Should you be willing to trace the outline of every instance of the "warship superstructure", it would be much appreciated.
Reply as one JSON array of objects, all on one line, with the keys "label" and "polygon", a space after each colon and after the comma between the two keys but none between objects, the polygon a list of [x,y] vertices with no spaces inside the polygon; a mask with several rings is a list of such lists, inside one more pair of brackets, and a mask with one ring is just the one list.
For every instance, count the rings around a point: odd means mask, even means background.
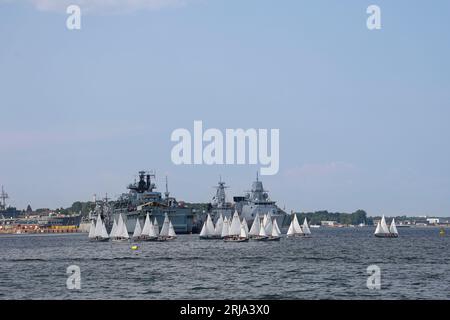
[{"label": "warship superstructure", "polygon": [[193,216],[192,209],[184,206],[183,202],[178,202],[175,198],[170,196],[168,189],[167,177],[166,180],[166,190],[163,197],[161,192],[155,191],[156,187],[152,180],[157,178],[153,172],[139,171],[139,181],[128,185],[129,192],[121,195],[114,203],[112,210],[113,217],[117,220],[119,214],[121,214],[129,233],[132,233],[135,227],[137,218],[143,224],[148,212],[150,218],[157,221],[158,225],[163,225],[164,220],[166,213],[172,223],[176,233],[181,234],[191,233],[193,226]]},{"label": "warship superstructure", "polygon": [[283,210],[278,207],[275,201],[273,201],[269,198],[268,191],[264,189],[262,181],[261,182],[257,173],[256,180],[253,182],[251,190],[247,192],[245,196],[241,197],[234,197],[235,207],[241,217],[246,219],[248,223],[252,224],[254,219],[258,215],[263,218],[265,214],[269,214],[277,220],[277,224],[282,228],[288,226],[290,222],[290,216]]},{"label": "warship superstructure", "polygon": [[221,214],[223,218],[227,217],[229,219],[231,218],[234,212],[234,208],[233,203],[227,202],[225,190],[227,187],[225,182],[220,177],[218,185],[214,187],[216,190],[216,195],[212,198],[211,209],[211,215],[213,220],[217,220]]},{"label": "warship superstructure", "polygon": [[1,220],[15,218],[19,216],[22,212],[18,210],[14,207],[8,206],[6,205],[6,201],[9,197],[7,193],[4,190],[3,186],[1,187],[0,200],[0,217],[3,219]]}]

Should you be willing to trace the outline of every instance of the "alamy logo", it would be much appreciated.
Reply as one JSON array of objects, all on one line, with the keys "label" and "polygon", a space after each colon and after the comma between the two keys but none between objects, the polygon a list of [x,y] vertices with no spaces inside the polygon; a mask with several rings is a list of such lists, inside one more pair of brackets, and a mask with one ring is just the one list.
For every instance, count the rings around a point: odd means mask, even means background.
[{"label": "alamy logo", "polygon": [[80,30],[81,28],[81,8],[77,5],[71,5],[67,7],[66,12],[69,15],[66,21],[66,25],[67,29],[72,30]]},{"label": "alamy logo", "polygon": [[[178,142],[172,149],[171,154],[171,159],[174,164],[179,165],[185,164],[188,165],[192,164],[221,165],[225,164],[229,165],[238,164],[238,165],[249,164],[253,165],[260,164],[261,166],[260,171],[261,175],[274,175],[278,173],[279,167],[279,129],[270,129],[270,142],[269,139],[269,133],[267,129],[225,129],[225,136],[219,129],[211,128],[203,132],[203,125],[202,121],[194,121],[193,139],[190,130],[182,128],[174,130],[171,135],[171,141]],[[270,153],[269,150],[269,142],[270,144]]]},{"label": "alamy logo", "polygon": [[367,280],[367,288],[371,290],[380,290],[381,288],[381,269],[376,265],[371,265],[367,267],[367,272],[369,276]]},{"label": "alamy logo", "polygon": [[81,288],[81,271],[79,266],[75,265],[70,265],[72,266],[67,267],[66,273],[69,275],[66,281],[66,283],[67,289],[72,290],[80,290]]}]

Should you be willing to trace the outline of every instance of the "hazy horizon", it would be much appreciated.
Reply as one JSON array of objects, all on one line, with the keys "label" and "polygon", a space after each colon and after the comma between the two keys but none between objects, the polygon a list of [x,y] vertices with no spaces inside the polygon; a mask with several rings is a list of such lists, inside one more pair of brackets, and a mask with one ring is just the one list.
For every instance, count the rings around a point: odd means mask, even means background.
[{"label": "hazy horizon", "polygon": [[[187,202],[210,202],[220,175],[230,187],[227,191],[228,201],[250,189],[260,165],[174,165],[171,161],[171,133],[180,127],[193,131],[193,122],[201,119],[205,128],[234,129],[264,128],[280,130],[280,169],[277,175],[260,177],[271,198],[288,211],[308,211],[352,212],[363,208],[369,215],[450,216],[450,125],[450,43],[448,39],[450,3],[445,1],[428,2],[424,1],[285,1],[281,4],[273,1],[202,0],[90,1],[25,0],[21,2],[0,0],[0,160],[0,182],[10,197],[7,203],[24,210],[29,203],[33,209],[67,207],[76,201],[90,201],[93,195],[114,197],[124,192],[140,170],[156,170],[158,191],[165,192],[165,175],[169,175],[169,188],[172,195]],[[82,29],[71,31],[66,28],[66,5],[81,3]],[[382,13],[382,30],[368,31],[366,8],[373,3],[379,5]]]}]

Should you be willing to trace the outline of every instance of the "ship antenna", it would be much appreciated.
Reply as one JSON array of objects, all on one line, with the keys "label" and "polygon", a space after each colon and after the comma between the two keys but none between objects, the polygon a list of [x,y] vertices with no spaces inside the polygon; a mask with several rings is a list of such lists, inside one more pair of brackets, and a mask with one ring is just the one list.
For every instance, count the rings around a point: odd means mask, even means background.
[{"label": "ship antenna", "polygon": [[5,193],[3,185],[2,186],[2,191],[0,197],[2,201],[2,205],[1,203],[3,209],[6,209],[6,202],[5,200],[9,198],[8,194],[6,193]]},{"label": "ship antenna", "polygon": [[169,194],[168,187],[168,179],[167,174],[165,178],[166,178],[166,188],[165,197],[168,198],[170,193]]}]

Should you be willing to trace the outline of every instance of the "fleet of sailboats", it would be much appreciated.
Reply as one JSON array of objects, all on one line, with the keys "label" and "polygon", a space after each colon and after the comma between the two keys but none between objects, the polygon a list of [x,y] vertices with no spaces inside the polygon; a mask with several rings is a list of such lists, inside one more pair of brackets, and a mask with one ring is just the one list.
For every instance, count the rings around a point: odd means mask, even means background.
[{"label": "fleet of sailboats", "polygon": [[398,233],[395,222],[394,217],[389,227],[387,225],[384,215],[383,215],[381,220],[377,225],[374,235],[377,237],[384,238],[396,238],[398,237]]},{"label": "fleet of sailboats", "polygon": [[236,210],[230,220],[220,215],[215,225],[209,213],[202,227],[199,237],[204,240],[217,239],[222,239],[227,242],[244,242],[250,239],[254,240],[275,241],[281,239],[281,232],[277,223],[276,219],[272,218],[271,214],[269,213],[263,216],[263,220],[258,214],[255,218],[249,231],[248,223],[245,218],[240,219],[238,212]]},{"label": "fleet of sailboats", "polygon": [[[254,219],[250,231],[245,217],[241,220],[237,211],[235,211],[231,219],[220,215],[215,225],[209,213],[200,233],[200,239],[222,239],[227,242],[245,242],[251,239],[257,241],[279,241],[282,235],[276,219],[271,216],[270,212],[261,217],[258,213]],[[143,228],[139,219],[137,219],[133,234],[131,238],[134,241],[166,241],[176,239],[177,236],[171,221],[166,213],[162,227],[160,232],[156,217],[153,221],[147,213]],[[110,239],[114,242],[130,241],[130,237],[123,219],[122,215],[119,214],[117,221],[113,218],[113,226],[109,235],[107,231],[105,224],[99,213],[96,220],[92,219],[88,237],[92,241],[107,241]],[[296,215],[294,213],[287,233],[287,237],[307,237],[311,235],[310,227],[306,218],[301,226]],[[374,235],[383,238],[394,238],[398,237],[398,233],[394,218],[388,227],[384,214],[378,223]]]},{"label": "fleet of sailboats", "polygon": [[97,221],[91,221],[91,224],[89,233],[88,238],[92,241],[107,241],[109,240],[109,236],[107,232],[105,224],[100,215],[99,213],[96,220]]},{"label": "fleet of sailboats", "polygon": [[[160,233],[156,218],[155,217],[154,224],[147,213],[143,228],[138,218],[136,222],[133,234],[131,238],[134,241],[161,241],[174,240],[177,236],[175,232],[174,227],[167,214],[166,214],[162,228]],[[88,238],[93,241],[107,241],[110,239],[114,242],[125,242],[131,240],[125,223],[121,214],[119,214],[117,223],[115,218],[113,221],[113,225],[109,236],[105,225],[99,214],[95,222],[92,220]]]},{"label": "fleet of sailboats", "polygon": [[[293,217],[287,233],[287,237],[302,237],[306,236],[306,234],[300,225],[296,214],[293,214]],[[303,223],[307,225],[307,221],[305,217],[305,222]],[[310,234],[309,226],[307,229],[309,232]]]},{"label": "fleet of sailboats", "polygon": [[220,221],[222,217],[223,216],[220,216],[217,223],[216,222],[216,227],[215,227],[210,215],[211,214],[208,214],[200,233],[200,239],[207,240],[216,239],[220,239],[221,237],[221,231],[223,230],[220,230],[220,234],[218,234],[218,228],[220,225]]}]

